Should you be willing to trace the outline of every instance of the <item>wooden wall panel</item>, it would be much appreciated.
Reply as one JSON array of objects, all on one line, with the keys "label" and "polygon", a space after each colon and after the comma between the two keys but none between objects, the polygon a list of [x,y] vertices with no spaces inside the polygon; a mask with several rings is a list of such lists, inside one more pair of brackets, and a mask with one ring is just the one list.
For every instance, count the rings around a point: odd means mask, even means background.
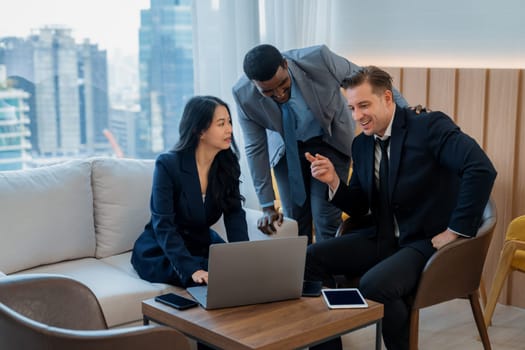
[{"label": "wooden wall panel", "polygon": [[[525,153],[525,70],[509,69],[472,69],[466,68],[452,69],[418,68],[385,68],[393,77],[396,86],[411,105],[423,104],[434,110],[441,110],[453,117],[462,130],[476,139],[486,152],[496,167],[498,174],[492,195],[496,202],[498,214],[498,220],[492,243],[487,258],[483,277],[486,285],[490,290],[509,221],[517,216],[525,214],[525,156],[519,153]],[[500,302],[525,308],[525,274],[514,272],[510,277],[500,297]]]},{"label": "wooden wall panel", "polygon": [[410,105],[413,106],[420,104],[424,106],[428,106],[428,68],[404,68],[402,72],[401,92]]},{"label": "wooden wall panel", "polygon": [[[485,279],[487,287],[491,286],[497,264],[504,239],[506,228],[512,217],[512,207],[514,195],[513,188],[516,164],[515,159],[516,146],[517,110],[519,78],[519,70],[494,69],[489,71],[486,103],[487,103],[485,141],[485,150],[496,167],[498,174],[493,192],[493,197],[496,201],[498,220],[495,232],[485,266]],[[509,301],[504,292],[501,300],[505,302]]]},{"label": "wooden wall panel", "polygon": [[455,121],[462,129],[462,130],[474,138],[482,147],[484,144],[484,126],[486,98],[486,87],[488,70],[484,69],[458,69],[457,76],[456,111]]},{"label": "wooden wall panel", "polygon": [[[525,70],[520,70],[520,88],[518,102],[518,121],[516,137],[515,163],[516,163],[514,178],[514,201],[513,205],[512,218],[525,214],[525,130]],[[525,288],[525,274],[520,272],[513,272],[509,278],[508,303],[518,306],[525,307],[525,293],[523,292]]]},{"label": "wooden wall panel", "polygon": [[525,308],[524,292],[525,284],[525,273],[516,271],[515,271],[510,274],[508,284],[507,293],[500,298],[501,302],[508,305],[512,305],[520,307]]},{"label": "wooden wall panel", "polygon": [[399,91],[401,92],[402,73],[402,69],[398,67],[382,67],[380,68],[384,70],[387,72],[391,75],[393,82],[393,87]]},{"label": "wooden wall panel", "polygon": [[521,215],[525,215],[525,139],[525,70],[520,70],[520,89],[518,101],[518,123],[516,139],[517,141],[515,155],[516,168],[514,188],[515,188],[514,206],[513,217],[516,217]]},{"label": "wooden wall panel", "polygon": [[429,72],[427,107],[432,110],[437,111],[441,111],[450,116],[451,118],[456,119],[455,101],[456,93],[456,69],[431,68]]}]

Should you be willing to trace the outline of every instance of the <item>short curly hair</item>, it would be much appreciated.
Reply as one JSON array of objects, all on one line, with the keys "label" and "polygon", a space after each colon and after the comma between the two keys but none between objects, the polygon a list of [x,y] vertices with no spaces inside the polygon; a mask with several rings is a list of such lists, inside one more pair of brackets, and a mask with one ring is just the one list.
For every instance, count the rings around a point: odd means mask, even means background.
[{"label": "short curly hair", "polygon": [[272,79],[277,71],[279,66],[284,66],[285,59],[284,58],[278,49],[271,45],[267,44],[263,44],[255,47],[248,51],[244,58],[243,69],[246,75],[250,80],[265,81]]}]

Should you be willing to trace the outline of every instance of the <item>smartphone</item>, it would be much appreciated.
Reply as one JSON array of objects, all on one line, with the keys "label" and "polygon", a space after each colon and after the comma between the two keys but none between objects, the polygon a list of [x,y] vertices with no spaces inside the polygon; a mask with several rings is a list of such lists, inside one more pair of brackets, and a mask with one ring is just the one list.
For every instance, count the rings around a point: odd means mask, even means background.
[{"label": "smartphone", "polygon": [[155,297],[155,301],[168,305],[177,309],[182,310],[190,308],[198,305],[198,303],[194,300],[177,295],[173,293],[168,293]]},{"label": "smartphone", "polygon": [[312,281],[305,280],[303,283],[302,296],[309,297],[316,297],[321,295],[322,283],[322,281]]},{"label": "smartphone", "polygon": [[369,307],[367,303],[360,292],[357,288],[344,288],[340,289],[323,289],[322,292],[325,301],[329,308],[333,309],[342,308],[364,308]]}]

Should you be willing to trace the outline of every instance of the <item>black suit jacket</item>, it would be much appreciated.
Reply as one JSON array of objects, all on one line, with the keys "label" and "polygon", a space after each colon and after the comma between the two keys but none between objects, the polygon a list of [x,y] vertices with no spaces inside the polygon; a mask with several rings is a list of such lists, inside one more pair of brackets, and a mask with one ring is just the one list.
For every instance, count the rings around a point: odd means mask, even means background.
[{"label": "black suit jacket", "polygon": [[[466,236],[474,236],[479,226],[484,208],[489,198],[496,175],[493,165],[476,141],[461,131],[448,116],[440,112],[435,112],[418,115],[409,109],[396,106],[390,142],[389,185],[390,202],[400,231],[399,242],[400,246],[412,246],[428,257],[435,251],[431,243],[431,238],[449,228]],[[365,215],[370,209],[374,215],[375,209],[373,203],[374,185],[374,137],[361,133],[354,141],[352,147],[353,171],[349,186],[341,184],[334,196],[333,203],[352,216]]]},{"label": "black suit jacket", "polygon": [[[191,283],[191,274],[200,269],[208,270],[206,266],[210,242],[210,228],[220,217],[223,213],[213,198],[211,185],[208,186],[205,202],[203,203],[199,179],[194,152],[172,152],[163,153],[157,158],[155,166],[150,204],[151,218],[144,231],[135,243],[132,258],[132,263],[139,274],[141,278],[154,282],[174,283],[173,276],[177,276],[183,286]],[[239,200],[238,206],[223,216],[229,242],[248,240],[247,228],[244,211]],[[209,176],[216,176],[212,172]]]}]

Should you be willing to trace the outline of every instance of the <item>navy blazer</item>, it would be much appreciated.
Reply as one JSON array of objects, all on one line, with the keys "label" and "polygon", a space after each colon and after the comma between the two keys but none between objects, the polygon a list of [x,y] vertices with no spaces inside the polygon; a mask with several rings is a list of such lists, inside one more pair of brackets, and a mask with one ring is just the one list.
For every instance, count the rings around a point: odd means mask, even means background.
[{"label": "navy blazer", "polygon": [[[205,201],[203,202],[194,152],[188,151],[171,151],[158,156],[155,166],[150,204],[151,214],[151,219],[140,236],[135,243],[132,256],[132,263],[141,278],[154,282],[161,282],[186,286],[192,283],[191,275],[196,271],[202,269],[207,270],[207,263],[210,241],[210,226],[217,222],[223,213],[221,209],[213,198],[211,185],[208,186]],[[223,216],[229,242],[246,241],[248,237],[245,213],[239,200],[238,206]],[[210,178],[216,174],[210,173]]]},{"label": "navy blazer", "polygon": [[[432,247],[431,238],[449,228],[466,236],[476,236],[484,208],[489,198],[496,175],[496,171],[485,153],[473,139],[461,131],[448,116],[440,112],[435,112],[418,115],[412,110],[396,106],[390,143],[389,188],[390,202],[400,231],[399,242],[400,246],[412,246],[428,257],[436,250]],[[362,133],[355,138],[352,146],[353,172],[348,187],[342,182],[334,196],[332,202],[350,215],[363,216],[370,210],[374,214],[373,194],[375,190],[374,171],[374,154],[375,146],[374,137]]]}]

